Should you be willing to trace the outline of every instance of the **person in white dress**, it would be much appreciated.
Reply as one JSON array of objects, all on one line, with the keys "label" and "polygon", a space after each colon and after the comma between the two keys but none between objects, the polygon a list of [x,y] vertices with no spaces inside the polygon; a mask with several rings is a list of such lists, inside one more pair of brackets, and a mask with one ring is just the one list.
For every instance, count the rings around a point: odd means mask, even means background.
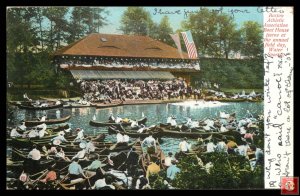
[{"label": "person in white dress", "polygon": [[190,146],[187,141],[187,140],[186,136],[179,144],[180,153],[181,152],[188,153],[190,149]]},{"label": "person in white dress", "polygon": [[21,134],[17,132],[17,128],[13,128],[10,133],[10,137],[13,138],[23,137],[22,136]]}]

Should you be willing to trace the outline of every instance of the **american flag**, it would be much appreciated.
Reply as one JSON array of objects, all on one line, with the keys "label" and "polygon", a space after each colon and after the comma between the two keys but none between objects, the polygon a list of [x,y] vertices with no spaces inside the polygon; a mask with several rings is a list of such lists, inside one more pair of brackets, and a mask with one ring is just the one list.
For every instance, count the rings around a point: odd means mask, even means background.
[{"label": "american flag", "polygon": [[198,56],[195,44],[193,40],[192,35],[190,31],[185,31],[187,32],[181,32],[182,35],[187,49],[189,58],[197,58]]},{"label": "american flag", "polygon": [[179,34],[175,33],[177,34],[170,34],[170,35],[174,41],[178,49],[179,55],[180,53],[181,58],[183,58],[182,53],[181,45],[180,41],[180,37]]}]

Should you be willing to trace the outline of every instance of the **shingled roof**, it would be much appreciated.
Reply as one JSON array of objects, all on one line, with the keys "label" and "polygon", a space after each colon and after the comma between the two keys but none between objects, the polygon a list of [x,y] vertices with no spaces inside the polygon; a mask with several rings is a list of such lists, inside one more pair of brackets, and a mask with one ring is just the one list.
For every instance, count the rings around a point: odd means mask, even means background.
[{"label": "shingled roof", "polygon": [[[53,56],[70,55],[95,56],[123,57],[146,58],[165,58],[182,59],[177,49],[166,44],[162,42],[158,41],[146,36],[129,35],[125,35],[103,34],[93,33],[55,52]],[[183,52],[183,59],[189,59],[187,53]]]}]

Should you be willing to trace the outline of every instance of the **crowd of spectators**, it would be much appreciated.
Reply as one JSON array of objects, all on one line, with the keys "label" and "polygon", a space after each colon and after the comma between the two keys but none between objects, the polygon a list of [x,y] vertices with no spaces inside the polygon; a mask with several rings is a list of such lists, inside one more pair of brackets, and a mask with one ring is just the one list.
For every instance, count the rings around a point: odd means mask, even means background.
[{"label": "crowd of spectators", "polygon": [[178,79],[164,81],[154,80],[150,80],[146,81],[142,80],[124,80],[115,79],[111,80],[79,80],[77,81],[80,85],[81,90],[85,93],[83,98],[87,101],[95,102],[103,102],[107,101],[110,102],[113,100],[119,100],[123,101],[128,100],[161,100],[173,98],[180,98],[189,97],[195,92],[200,94],[200,91],[196,89],[193,90],[184,80]]}]

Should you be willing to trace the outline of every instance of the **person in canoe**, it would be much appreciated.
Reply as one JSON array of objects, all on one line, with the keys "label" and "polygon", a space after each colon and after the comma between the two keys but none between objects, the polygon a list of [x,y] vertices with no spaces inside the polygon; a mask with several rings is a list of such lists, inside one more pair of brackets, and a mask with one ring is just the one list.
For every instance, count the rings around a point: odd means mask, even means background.
[{"label": "person in canoe", "polygon": [[84,130],[79,128],[76,129],[77,133],[77,136],[74,140],[74,142],[79,142],[84,139]]},{"label": "person in canoe", "polygon": [[165,159],[163,163],[166,167],[170,167],[171,166],[171,162],[174,160],[175,161],[177,160],[173,157],[173,153],[171,152],[169,152],[167,157]]},{"label": "person in canoe", "polygon": [[46,121],[46,117],[47,119],[46,115],[43,115],[39,120],[42,122]]},{"label": "person in canoe", "polygon": [[27,138],[33,139],[34,138],[38,138],[39,137],[39,133],[36,127],[35,129],[33,129],[29,132],[27,136],[29,137]]},{"label": "person in canoe", "polygon": [[111,111],[109,118],[109,122],[115,123],[116,120],[115,117],[114,117],[112,112]]},{"label": "person in canoe", "polygon": [[64,152],[62,147],[58,147],[57,149],[57,153],[55,154],[55,158],[56,157],[60,159],[64,160],[68,162],[72,162],[71,161],[65,154],[65,152]]},{"label": "person in canoe", "polygon": [[64,135],[65,135],[64,131],[61,131],[57,134],[59,135],[51,139],[51,143],[52,142],[54,143],[52,144],[59,143],[58,145],[63,142],[69,142],[65,139]]},{"label": "person in canoe", "polygon": [[15,128],[13,128],[10,133],[10,137],[13,138],[18,138],[23,136],[17,131],[17,127]]},{"label": "person in canoe", "polygon": [[186,137],[184,138],[183,139],[179,144],[179,146],[180,152],[184,153],[188,153],[190,149],[190,146],[187,141],[187,138]]},{"label": "person in canoe", "polygon": [[171,127],[175,128],[177,126],[176,117],[172,115],[172,118],[170,122]]},{"label": "person in canoe", "polygon": [[47,126],[44,122],[43,124],[41,124],[37,126],[36,125],[37,129],[41,129],[37,132],[39,133],[39,138],[43,138],[45,134],[48,134],[47,130],[46,132]]},{"label": "person in canoe", "polygon": [[27,128],[25,124],[25,121],[21,121],[22,124],[17,128],[21,129],[22,131],[26,131]]},{"label": "person in canoe", "polygon": [[139,127],[137,120],[135,119],[136,120],[132,120],[131,124],[131,128],[134,129],[138,129]]},{"label": "person in canoe", "polygon": [[27,95],[27,94],[26,92],[23,96],[23,98],[28,100],[28,101],[32,102],[32,98],[31,100]]},{"label": "person in canoe", "polygon": [[180,173],[181,171],[176,165],[176,160],[172,160],[171,163],[172,164],[168,167],[167,172],[167,181],[169,181],[169,182],[173,180],[174,180],[175,177],[177,173]]},{"label": "person in canoe", "polygon": [[122,122],[122,118],[118,117],[120,116],[118,114],[116,119],[115,122],[116,123],[121,123]]},{"label": "person in canoe", "polygon": [[117,136],[117,146],[127,146],[130,139],[128,135],[127,135],[122,131],[118,131],[116,138]]},{"label": "person in canoe", "polygon": [[149,136],[144,139],[142,143],[142,147],[146,147],[147,149],[147,153],[150,154],[154,154],[156,151],[156,142],[154,138],[153,139],[153,134],[154,133],[150,132]]},{"label": "person in canoe", "polygon": [[170,125],[172,120],[173,114],[171,117],[170,115],[167,119],[167,124],[169,124]]},{"label": "person in canoe", "polygon": [[80,143],[79,147],[83,150],[81,150],[70,160],[73,160],[77,158],[80,160],[82,160],[87,159],[86,154],[87,156],[86,148],[86,144],[84,143]]},{"label": "person in canoe", "polygon": [[44,178],[39,181],[46,184],[47,182],[52,183],[50,182],[55,182],[55,181],[57,178],[57,174],[52,166],[49,166],[48,171],[45,177],[46,178]]},{"label": "person in canoe", "polygon": [[136,148],[134,147],[132,147],[128,154],[127,158],[125,162],[126,168],[127,166],[128,175],[132,175],[135,174],[136,171],[138,167],[139,155],[136,151]]},{"label": "person in canoe", "polygon": [[38,147],[34,144],[32,147],[32,149],[29,153],[27,157],[31,162],[30,166],[34,171],[38,171],[40,166],[41,153],[40,152],[37,148]]},{"label": "person in canoe", "polygon": [[96,148],[93,142],[92,143],[92,138],[88,137],[87,136],[86,143],[87,141],[86,146],[86,151],[89,155],[91,152],[95,152]]},{"label": "person in canoe", "polygon": [[87,176],[85,175],[83,170],[81,166],[78,162],[79,162],[79,159],[78,158],[74,158],[73,162],[69,165],[68,171],[69,173],[69,180],[74,180],[80,178],[87,178]]},{"label": "person in canoe", "polygon": [[94,171],[95,171],[100,168],[106,165],[106,164],[101,163],[98,153],[97,155],[96,153],[92,159],[93,159],[93,162],[88,166],[84,168],[85,170]]}]

